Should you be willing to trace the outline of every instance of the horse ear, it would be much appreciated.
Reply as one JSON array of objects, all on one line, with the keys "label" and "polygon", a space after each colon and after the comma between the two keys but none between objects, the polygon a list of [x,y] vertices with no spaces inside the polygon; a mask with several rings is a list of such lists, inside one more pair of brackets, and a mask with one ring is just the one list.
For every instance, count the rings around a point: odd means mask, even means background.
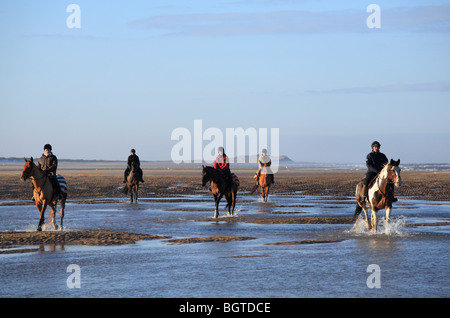
[{"label": "horse ear", "polygon": [[30,160],[30,162],[33,162],[33,157],[31,157]]},{"label": "horse ear", "polygon": [[398,159],[397,164],[398,165],[400,165],[400,159]]},{"label": "horse ear", "polygon": [[202,165],[202,169],[206,168],[204,167],[206,166]]},{"label": "horse ear", "polygon": [[393,159],[390,160],[390,165],[395,165],[395,163]]},{"label": "horse ear", "polygon": [[27,162],[27,160],[24,156],[24,161]]}]

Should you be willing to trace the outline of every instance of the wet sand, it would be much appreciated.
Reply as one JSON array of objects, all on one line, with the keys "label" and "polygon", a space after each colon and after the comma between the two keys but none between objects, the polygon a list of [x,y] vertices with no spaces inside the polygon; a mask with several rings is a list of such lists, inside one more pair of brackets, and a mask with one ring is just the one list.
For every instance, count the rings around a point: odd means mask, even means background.
[{"label": "wet sand", "polygon": [[[16,245],[22,246],[23,245],[57,244],[68,245],[97,245],[104,246],[109,245],[132,244],[139,240],[167,239],[170,237],[143,234],[139,233],[123,232],[103,230],[77,230],[75,231],[44,231],[40,232],[36,231],[14,231],[0,232],[0,247],[4,248],[9,246]],[[0,253],[7,253],[8,250],[4,251],[0,251]]]},{"label": "wet sand", "polygon": [[[356,184],[363,178],[365,171],[281,171],[275,175],[275,183],[271,188],[271,193],[319,196],[329,196],[339,198],[353,196]],[[160,239],[164,237],[134,233],[87,229],[82,231],[7,232],[0,232],[0,245],[4,247],[43,244],[108,245],[133,243],[138,240]],[[69,189],[68,202],[78,204],[90,203],[94,199],[102,199],[106,202],[120,198],[128,198],[121,193],[123,170],[97,170],[93,169],[79,170],[59,170],[67,180]],[[183,195],[208,195],[208,187],[201,187],[201,172],[193,170],[144,170],[145,183],[140,185],[140,198],[150,198],[162,201],[176,197],[183,202]],[[449,201],[450,172],[418,172],[402,171],[403,186],[396,189],[396,196],[417,199],[438,201],[443,200]],[[6,206],[23,205],[35,205],[31,200],[32,192],[31,181],[20,181],[21,167],[0,169],[0,205]],[[263,224],[352,224],[352,217],[315,217],[262,215],[260,216],[239,216],[225,219],[229,222],[243,222]],[[254,171],[236,170],[241,183],[238,196],[248,196],[254,184]],[[251,238],[243,237],[225,236],[221,237],[191,238],[174,240],[168,242],[181,244],[203,242],[226,242]],[[312,244],[321,242],[291,242],[291,244]]]},{"label": "wet sand", "polygon": [[[353,197],[356,185],[365,175],[365,171],[279,171],[275,176],[275,183],[271,188],[270,193],[289,194],[300,193],[304,195],[344,197]],[[125,197],[121,192],[123,176],[123,170],[74,170],[66,169],[57,171],[64,176],[68,182],[69,192],[68,201],[76,202],[82,200],[116,198]],[[144,170],[144,182],[140,187],[140,198],[162,198],[203,193],[207,193],[207,187],[201,187],[201,171],[191,170]],[[449,188],[450,184],[450,172],[402,171],[403,185],[396,189],[396,195],[416,199],[439,201],[440,200],[450,200]],[[16,201],[21,200],[30,201],[32,194],[32,186],[29,180],[24,182],[20,180],[22,168],[19,164],[16,168],[0,169],[0,205],[14,205]],[[241,184],[238,195],[248,195],[254,184],[253,176],[255,171],[241,170],[234,170],[240,180]]]}]

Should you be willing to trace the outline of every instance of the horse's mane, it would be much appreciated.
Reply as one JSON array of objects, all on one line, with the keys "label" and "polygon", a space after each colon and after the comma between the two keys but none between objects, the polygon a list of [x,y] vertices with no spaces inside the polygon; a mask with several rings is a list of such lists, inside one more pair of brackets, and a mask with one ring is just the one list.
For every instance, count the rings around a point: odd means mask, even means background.
[{"label": "horse's mane", "polygon": [[391,166],[390,162],[387,162],[383,167],[381,171],[379,172],[378,176],[380,176],[384,178],[387,178],[388,172],[388,167]]}]

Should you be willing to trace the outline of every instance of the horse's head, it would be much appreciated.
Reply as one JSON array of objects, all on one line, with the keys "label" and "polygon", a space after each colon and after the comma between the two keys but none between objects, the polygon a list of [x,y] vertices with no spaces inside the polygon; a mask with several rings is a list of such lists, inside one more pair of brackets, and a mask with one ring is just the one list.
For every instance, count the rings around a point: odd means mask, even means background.
[{"label": "horse's head", "polygon": [[402,182],[400,174],[401,170],[399,166],[400,164],[400,159],[399,159],[396,161],[395,162],[392,158],[390,162],[388,165],[387,174],[388,181],[394,183],[395,186],[400,186]]},{"label": "horse's head", "polygon": [[34,163],[33,164],[33,159],[31,156],[30,160],[28,160],[25,158],[24,157],[25,164],[23,168],[23,173],[22,171],[21,179],[24,181],[30,178],[32,169],[33,169]]},{"label": "horse's head", "polygon": [[206,168],[203,164],[202,167],[202,179],[201,184],[203,188],[209,180],[208,177],[207,170],[206,172]]}]

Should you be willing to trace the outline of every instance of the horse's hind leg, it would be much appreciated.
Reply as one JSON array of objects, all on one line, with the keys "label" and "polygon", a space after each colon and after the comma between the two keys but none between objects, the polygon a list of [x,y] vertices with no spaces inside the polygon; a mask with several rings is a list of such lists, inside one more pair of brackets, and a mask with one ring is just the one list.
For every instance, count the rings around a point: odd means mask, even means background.
[{"label": "horse's hind leg", "polygon": [[[366,225],[367,230],[369,231],[371,230],[371,226],[370,222],[368,218],[368,213],[367,208],[363,206],[362,209],[364,213],[365,217]],[[372,212],[373,214],[373,211]]]},{"label": "horse's hind leg", "polygon": [[50,204],[49,205],[51,209],[50,216],[50,223],[53,227],[54,230],[56,230],[58,229],[58,225],[56,223],[55,216],[56,214],[57,202],[54,202]]},{"label": "horse's hind leg", "polygon": [[63,198],[60,203],[61,204],[60,215],[61,220],[60,227],[61,232],[63,229],[64,209],[65,211],[65,203],[67,196],[67,194],[65,194],[64,193]]}]

